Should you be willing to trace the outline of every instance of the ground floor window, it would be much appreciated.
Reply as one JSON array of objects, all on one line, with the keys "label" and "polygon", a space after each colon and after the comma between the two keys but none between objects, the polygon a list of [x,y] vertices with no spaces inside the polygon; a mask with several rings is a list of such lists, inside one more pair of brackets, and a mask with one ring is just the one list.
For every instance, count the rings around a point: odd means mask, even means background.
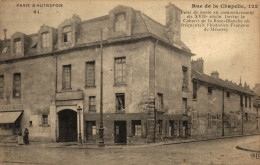
[{"label": "ground floor window", "polygon": [[96,129],[97,131],[96,125],[96,121],[86,121],[86,137],[87,141],[92,140],[94,140],[94,138],[96,135]]},{"label": "ground floor window", "polygon": [[196,111],[193,111],[192,114],[192,128],[196,128],[197,122],[197,117],[198,115]]},{"label": "ground floor window", "polygon": [[132,120],[132,135],[135,136],[141,136],[141,128],[142,130],[141,125],[141,120]]},{"label": "ground floor window", "polygon": [[207,114],[208,123],[208,127],[212,127],[212,114],[210,113]]},{"label": "ground floor window", "polygon": [[222,113],[217,113],[217,127],[222,127]]},{"label": "ground floor window", "polygon": [[173,120],[169,120],[169,130],[168,134],[169,132],[169,137],[173,137],[174,135],[174,121]]},{"label": "ground floor window", "polygon": [[44,114],[42,116],[42,126],[48,126],[48,115]]},{"label": "ground floor window", "polygon": [[158,120],[157,125],[159,135],[160,134],[162,134],[162,123],[163,121],[162,120]]}]

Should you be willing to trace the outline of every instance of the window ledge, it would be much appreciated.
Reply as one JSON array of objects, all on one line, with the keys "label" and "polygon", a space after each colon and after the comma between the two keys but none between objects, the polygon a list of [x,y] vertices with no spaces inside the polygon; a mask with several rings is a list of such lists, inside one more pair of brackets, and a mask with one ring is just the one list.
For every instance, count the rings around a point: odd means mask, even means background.
[{"label": "window ledge", "polygon": [[121,83],[123,84],[115,84],[112,86],[117,87],[127,86],[127,84],[125,83]]},{"label": "window ledge", "polygon": [[40,125],[43,127],[49,127],[51,125]]},{"label": "window ledge", "polygon": [[116,110],[115,113],[118,114],[124,114],[125,112],[125,110]]},{"label": "window ledge", "polygon": [[197,101],[197,99],[193,99],[192,101]]},{"label": "window ledge", "polygon": [[87,89],[92,88],[96,88],[96,86],[85,86],[84,88],[86,89],[87,87]]},{"label": "window ledge", "polygon": [[72,91],[72,88],[63,88],[62,91]]},{"label": "window ledge", "polygon": [[96,110],[89,110],[88,112],[96,113]]}]

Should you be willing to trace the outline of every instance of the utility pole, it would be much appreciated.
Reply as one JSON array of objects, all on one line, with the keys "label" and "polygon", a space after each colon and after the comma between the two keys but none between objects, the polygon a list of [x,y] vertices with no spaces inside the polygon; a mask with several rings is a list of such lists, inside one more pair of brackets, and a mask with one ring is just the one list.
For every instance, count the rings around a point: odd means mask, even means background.
[{"label": "utility pole", "polygon": [[101,147],[104,147],[104,136],[103,138],[104,134],[103,121],[103,46],[102,27],[101,30],[101,40],[100,44],[101,54],[101,75],[100,90],[100,125],[99,132],[100,138],[99,145],[97,146]]}]

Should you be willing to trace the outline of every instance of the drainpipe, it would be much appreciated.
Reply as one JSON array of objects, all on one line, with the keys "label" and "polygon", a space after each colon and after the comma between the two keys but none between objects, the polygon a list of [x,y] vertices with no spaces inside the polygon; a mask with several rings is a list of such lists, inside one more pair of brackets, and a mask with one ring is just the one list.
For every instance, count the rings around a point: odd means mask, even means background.
[{"label": "drainpipe", "polygon": [[244,122],[243,119],[244,121],[244,116],[243,103],[243,96],[241,93],[241,106],[240,104],[241,108],[242,118],[242,123],[241,124],[242,130],[241,134],[243,135],[243,130],[244,132],[243,127]]},{"label": "drainpipe", "polygon": [[225,91],[223,87],[223,98],[222,111],[222,136],[224,136],[224,127],[225,123],[224,125],[225,120],[224,122],[225,116],[224,111],[225,113],[224,109],[225,105],[224,107],[224,100],[225,102],[224,96],[225,98]]},{"label": "drainpipe", "polygon": [[156,102],[156,47],[158,43],[158,40],[157,40],[154,45],[154,106],[155,104],[154,109],[154,142],[156,142],[156,131],[157,121],[157,117]]}]

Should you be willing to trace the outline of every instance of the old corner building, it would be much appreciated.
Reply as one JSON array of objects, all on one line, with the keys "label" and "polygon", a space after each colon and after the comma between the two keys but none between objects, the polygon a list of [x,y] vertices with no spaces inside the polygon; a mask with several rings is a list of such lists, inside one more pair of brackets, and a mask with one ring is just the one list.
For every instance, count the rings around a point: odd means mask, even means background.
[{"label": "old corner building", "polygon": [[[129,7],[120,5],[111,10],[108,15],[89,20],[83,21],[76,14],[65,20],[56,28],[44,25],[39,28],[38,33],[28,35],[18,32],[12,35],[10,39],[0,40],[0,135],[17,135],[19,131],[28,128],[30,132],[30,140],[41,141],[77,141],[81,132],[83,142],[99,142],[100,113],[101,69],[101,52],[103,57],[103,113],[104,137],[105,143],[141,143],[162,140],[200,136],[217,136],[241,134],[245,132],[252,133],[257,129],[257,115],[251,99],[255,94],[245,85],[237,85],[231,82],[219,79],[217,71],[211,76],[203,74],[203,60],[191,61],[193,54],[181,40],[180,27],[180,18],[181,10],[171,3],[166,8],[166,25],[162,25],[141,12]],[[79,106],[83,111],[78,112]]]}]

